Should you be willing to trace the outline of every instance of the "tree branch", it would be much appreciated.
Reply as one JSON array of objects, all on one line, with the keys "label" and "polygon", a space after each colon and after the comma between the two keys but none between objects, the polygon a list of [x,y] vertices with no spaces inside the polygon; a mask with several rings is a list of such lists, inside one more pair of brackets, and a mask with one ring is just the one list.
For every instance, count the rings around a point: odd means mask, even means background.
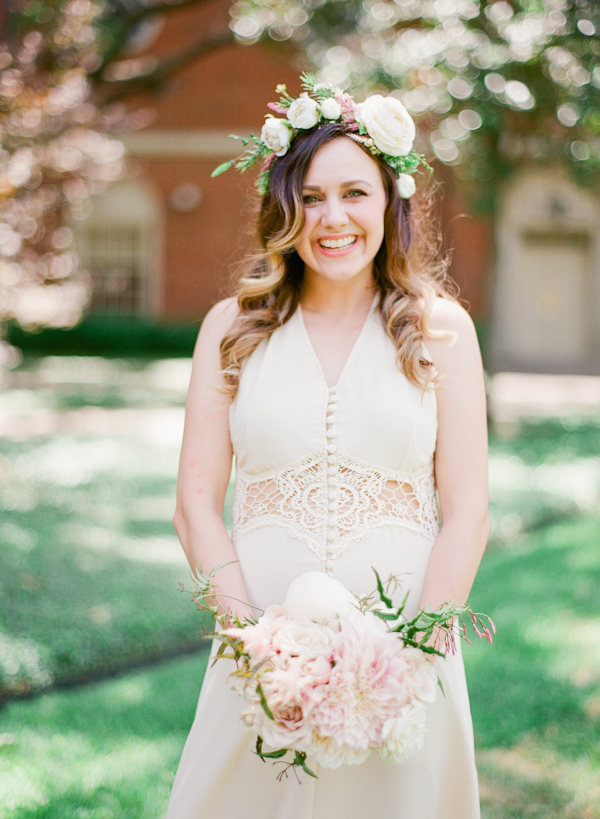
[{"label": "tree branch", "polygon": [[106,66],[118,59],[126,43],[131,28],[148,18],[157,15],[162,15],[188,7],[203,4],[212,0],[175,0],[171,1],[165,0],[151,4],[142,3],[137,1],[130,10],[123,3],[116,3],[112,4],[113,13],[106,19],[116,21],[121,30],[107,50],[101,56],[103,62],[89,74],[91,80],[96,81]]},{"label": "tree branch", "polygon": [[104,87],[108,88],[112,87],[116,89],[101,100],[102,105],[108,105],[135,94],[154,90],[173,74],[209,52],[235,42],[234,36],[230,29],[224,29],[212,35],[206,36],[182,52],[168,57],[159,62],[149,73],[140,75],[120,81],[103,82]]}]

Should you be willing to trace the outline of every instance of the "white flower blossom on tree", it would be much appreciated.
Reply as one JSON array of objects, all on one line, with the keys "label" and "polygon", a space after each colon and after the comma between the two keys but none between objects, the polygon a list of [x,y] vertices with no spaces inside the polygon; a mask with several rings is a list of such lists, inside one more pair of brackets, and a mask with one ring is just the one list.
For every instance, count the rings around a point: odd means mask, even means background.
[{"label": "white flower blossom on tree", "polygon": [[385,0],[378,2],[339,0],[335,3],[308,3],[303,0],[237,0],[232,9],[232,30],[240,42],[252,43],[267,35],[279,42],[291,40],[303,51],[321,80],[357,91],[357,99],[386,89],[399,99],[413,117],[428,119],[418,150],[434,155],[441,163],[455,166],[457,175],[478,197],[481,208],[493,207],[498,184],[509,170],[529,161],[567,163],[580,182],[597,183],[600,166],[600,70],[599,58],[600,4],[591,0],[542,0],[532,3],[497,0]]}]

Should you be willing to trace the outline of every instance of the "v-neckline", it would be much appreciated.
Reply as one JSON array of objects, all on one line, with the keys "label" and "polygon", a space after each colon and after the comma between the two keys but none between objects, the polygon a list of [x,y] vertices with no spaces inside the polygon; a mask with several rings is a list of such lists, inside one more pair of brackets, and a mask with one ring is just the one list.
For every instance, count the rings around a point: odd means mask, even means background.
[{"label": "v-neckline", "polygon": [[298,311],[303,332],[309,349],[316,363],[320,375],[328,390],[332,390],[338,387],[361,340],[365,333],[365,330],[378,299],[379,293],[377,292],[373,298],[371,305],[361,328],[352,346],[335,384],[329,385],[325,376],[323,367],[313,345],[304,320],[304,316],[301,304],[298,302]]}]

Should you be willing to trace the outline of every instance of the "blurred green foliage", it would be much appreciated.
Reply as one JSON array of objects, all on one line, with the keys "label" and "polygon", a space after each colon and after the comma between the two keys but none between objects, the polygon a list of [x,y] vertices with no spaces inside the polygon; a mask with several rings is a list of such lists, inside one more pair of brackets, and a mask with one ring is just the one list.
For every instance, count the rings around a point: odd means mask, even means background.
[{"label": "blurred green foliage", "polygon": [[7,323],[6,340],[25,353],[43,355],[52,354],[118,356],[188,356],[192,354],[201,321],[179,322],[160,321],[144,316],[121,316],[113,314],[94,314],[84,316],[76,326],[69,328],[49,327],[31,331],[22,328],[15,322]]}]

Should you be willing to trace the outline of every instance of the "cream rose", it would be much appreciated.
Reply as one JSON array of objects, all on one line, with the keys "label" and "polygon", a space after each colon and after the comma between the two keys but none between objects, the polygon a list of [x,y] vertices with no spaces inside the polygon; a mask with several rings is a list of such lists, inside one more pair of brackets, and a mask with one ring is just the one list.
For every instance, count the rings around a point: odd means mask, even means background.
[{"label": "cream rose", "polygon": [[322,116],[326,119],[334,121],[340,118],[342,111],[340,103],[335,98],[327,98],[321,102],[320,108]]},{"label": "cream rose", "polygon": [[313,99],[309,97],[307,92],[303,92],[300,96],[291,103],[288,112],[288,120],[294,128],[303,129],[309,129],[315,126],[319,120],[320,113],[318,103]]},{"label": "cream rose", "polygon": [[416,184],[414,178],[410,175],[405,173],[401,173],[398,178],[397,182],[397,186],[400,197],[404,199],[408,199],[416,192]]},{"label": "cream rose", "polygon": [[438,674],[432,664],[427,659],[427,655],[418,649],[409,647],[405,647],[403,657],[407,664],[404,680],[413,698],[421,702],[431,702],[436,698]]},{"label": "cream rose", "polygon": [[333,645],[334,633],[325,626],[316,624],[309,620],[303,622],[296,621],[283,626],[279,631],[275,639],[278,648],[287,655],[298,656],[307,656],[314,658],[321,654],[326,654],[332,651]]},{"label": "cream rose", "polygon": [[[262,675],[261,684],[264,696],[273,715],[273,720],[267,717],[263,709],[257,713],[256,718],[252,724],[252,729],[261,735],[265,743],[275,749],[282,748],[288,748],[293,749],[307,744],[311,735],[311,730],[306,721],[301,700],[299,696],[299,688],[297,675],[292,675],[280,670],[273,670]],[[251,715],[247,715],[246,724],[252,719]]]},{"label": "cream rose", "polygon": [[290,143],[291,133],[287,120],[269,116],[268,115],[261,131],[261,139],[266,146],[278,156],[283,156],[287,151]]},{"label": "cream rose", "polygon": [[284,608],[292,618],[306,617],[314,621],[328,621],[337,617],[348,618],[356,613],[355,598],[340,582],[330,577],[323,572],[313,571],[304,574],[294,580],[288,590],[285,601]]},{"label": "cream rose", "polygon": [[384,97],[377,94],[369,97],[357,107],[357,118],[363,125],[379,150],[391,156],[405,156],[411,151],[415,137],[415,125],[411,116],[399,100],[391,96]]},{"label": "cream rose", "polygon": [[421,703],[408,704],[401,710],[400,715],[397,719],[387,721],[383,727],[382,734],[383,743],[378,750],[379,756],[386,762],[403,762],[409,757],[421,750],[424,744],[424,735],[427,730],[425,708]]}]

